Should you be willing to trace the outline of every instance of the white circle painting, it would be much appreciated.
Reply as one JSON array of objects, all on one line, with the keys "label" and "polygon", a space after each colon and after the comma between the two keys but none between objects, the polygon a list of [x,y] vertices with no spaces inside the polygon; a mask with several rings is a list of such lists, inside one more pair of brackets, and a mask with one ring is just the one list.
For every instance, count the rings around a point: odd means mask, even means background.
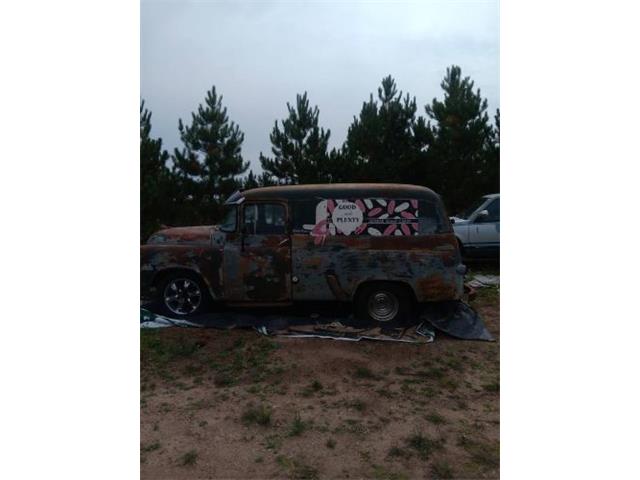
[{"label": "white circle painting", "polygon": [[338,231],[345,235],[349,235],[362,225],[363,221],[363,212],[354,202],[343,200],[338,200],[332,214],[332,221]]}]

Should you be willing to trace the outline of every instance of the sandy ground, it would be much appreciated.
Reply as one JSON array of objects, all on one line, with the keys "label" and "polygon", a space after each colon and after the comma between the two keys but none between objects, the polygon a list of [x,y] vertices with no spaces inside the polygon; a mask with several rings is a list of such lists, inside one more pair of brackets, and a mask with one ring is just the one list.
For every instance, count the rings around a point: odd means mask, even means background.
[{"label": "sandy ground", "polygon": [[422,346],[376,342],[346,342],[318,339],[264,338],[249,330],[224,331],[171,328],[141,332],[141,475],[142,479],[259,478],[498,478],[499,471],[499,298],[497,289],[484,289],[472,303],[483,316],[488,328],[498,340],[493,343],[461,341],[439,334],[434,343]]}]

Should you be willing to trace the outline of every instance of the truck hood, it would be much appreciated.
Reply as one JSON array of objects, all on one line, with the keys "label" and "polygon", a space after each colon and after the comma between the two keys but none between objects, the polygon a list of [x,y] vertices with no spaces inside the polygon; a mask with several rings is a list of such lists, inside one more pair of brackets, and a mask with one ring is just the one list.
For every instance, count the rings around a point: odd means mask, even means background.
[{"label": "truck hood", "polygon": [[218,226],[214,225],[209,226],[199,226],[179,227],[167,228],[154,233],[148,240],[148,244],[211,244],[212,234],[218,230]]}]

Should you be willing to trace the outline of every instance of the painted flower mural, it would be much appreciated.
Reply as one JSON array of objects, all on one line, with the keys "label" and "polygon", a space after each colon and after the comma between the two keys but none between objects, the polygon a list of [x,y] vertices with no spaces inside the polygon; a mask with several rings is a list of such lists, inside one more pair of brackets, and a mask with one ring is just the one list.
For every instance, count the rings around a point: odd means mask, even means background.
[{"label": "painted flower mural", "polygon": [[417,235],[419,231],[419,222],[418,201],[414,199],[394,199],[367,198],[363,199],[329,199],[320,201],[316,206],[316,224],[306,224],[302,227],[314,236],[322,238],[327,235],[370,235],[374,236],[405,235]]}]

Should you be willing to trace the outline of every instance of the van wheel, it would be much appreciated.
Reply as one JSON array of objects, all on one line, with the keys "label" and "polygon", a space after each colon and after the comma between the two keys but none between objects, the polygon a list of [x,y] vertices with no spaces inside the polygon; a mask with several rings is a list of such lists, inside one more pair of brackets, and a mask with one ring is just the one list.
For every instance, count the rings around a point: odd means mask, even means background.
[{"label": "van wheel", "polygon": [[407,294],[406,289],[396,284],[380,282],[366,285],[361,288],[356,299],[356,307],[358,317],[363,320],[387,326],[404,323],[408,318],[411,311],[412,304],[410,296]]},{"label": "van wheel", "polygon": [[161,311],[168,316],[175,318],[184,318],[202,313],[208,304],[209,297],[202,281],[195,275],[184,272],[176,272],[175,274],[171,274],[162,281],[159,291],[160,295],[159,302]]}]

